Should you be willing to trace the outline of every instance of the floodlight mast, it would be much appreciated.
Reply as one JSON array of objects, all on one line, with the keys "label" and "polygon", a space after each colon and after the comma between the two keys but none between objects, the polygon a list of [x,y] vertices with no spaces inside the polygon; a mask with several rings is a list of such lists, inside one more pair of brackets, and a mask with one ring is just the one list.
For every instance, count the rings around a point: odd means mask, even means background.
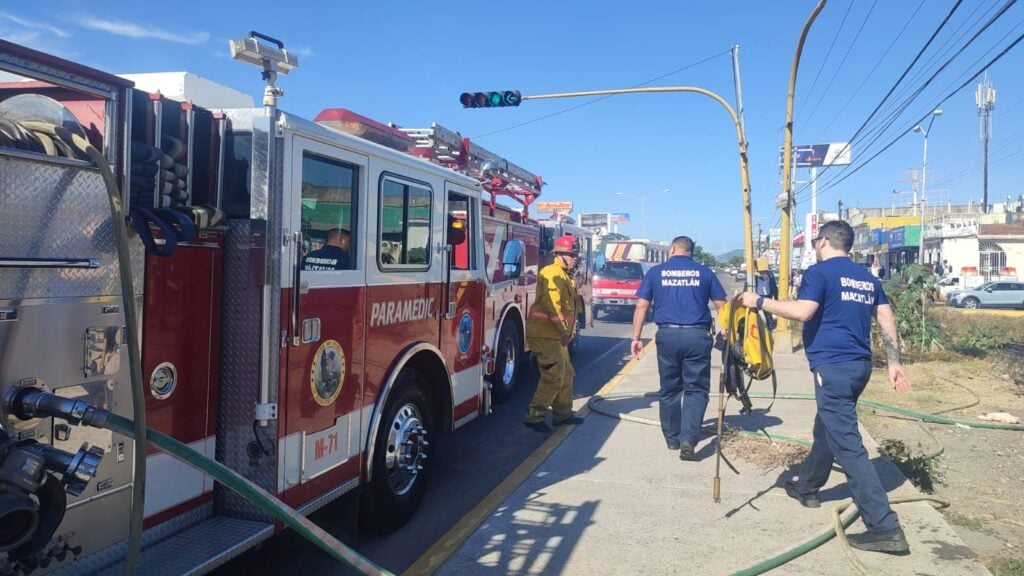
[{"label": "floodlight mast", "polygon": [[[252,65],[262,69],[262,78],[267,82],[264,91],[263,104],[269,114],[273,112],[277,107],[279,97],[284,96],[284,90],[275,86],[278,73],[287,74],[299,65],[298,58],[285,50],[283,42],[274,38],[251,30],[247,38],[240,40],[228,40],[232,58]],[[258,41],[258,38],[277,45],[277,49]]]}]

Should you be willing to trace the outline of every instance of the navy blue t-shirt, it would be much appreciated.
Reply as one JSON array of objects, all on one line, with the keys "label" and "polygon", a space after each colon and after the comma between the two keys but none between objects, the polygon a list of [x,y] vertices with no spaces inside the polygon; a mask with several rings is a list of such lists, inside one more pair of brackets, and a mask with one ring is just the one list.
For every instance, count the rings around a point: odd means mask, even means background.
[{"label": "navy blue t-shirt", "polygon": [[804,324],[803,333],[804,345],[811,369],[823,364],[870,359],[870,328],[875,309],[879,305],[889,303],[879,280],[863,267],[853,262],[847,257],[834,257],[814,265],[805,270],[797,299],[814,301],[819,304],[819,308],[811,319]]},{"label": "navy blue t-shirt", "polygon": [[349,257],[348,253],[339,247],[331,245],[325,245],[319,249],[309,252],[303,260],[303,270],[345,270],[349,268]]},{"label": "navy blue t-shirt", "polygon": [[710,300],[726,300],[725,291],[715,274],[707,267],[686,256],[676,256],[650,269],[644,277],[636,293],[637,297],[654,303],[654,323],[691,324],[710,323],[712,318],[708,306]]}]

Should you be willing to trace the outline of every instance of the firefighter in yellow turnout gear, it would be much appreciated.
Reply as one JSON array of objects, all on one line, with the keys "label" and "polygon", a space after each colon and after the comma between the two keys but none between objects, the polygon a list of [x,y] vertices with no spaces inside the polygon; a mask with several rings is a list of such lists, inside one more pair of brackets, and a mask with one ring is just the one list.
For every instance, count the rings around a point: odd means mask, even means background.
[{"label": "firefighter in yellow turnout gear", "polygon": [[581,423],[582,419],[574,415],[572,410],[574,370],[569,357],[568,346],[574,334],[578,311],[579,299],[573,276],[578,254],[574,237],[566,235],[556,240],[554,250],[554,262],[541,269],[538,280],[536,298],[529,312],[526,327],[526,337],[528,345],[535,355],[541,373],[536,392],[530,404],[524,422],[527,427],[545,433],[552,431],[545,421],[549,407],[553,413],[553,421],[556,426]]}]

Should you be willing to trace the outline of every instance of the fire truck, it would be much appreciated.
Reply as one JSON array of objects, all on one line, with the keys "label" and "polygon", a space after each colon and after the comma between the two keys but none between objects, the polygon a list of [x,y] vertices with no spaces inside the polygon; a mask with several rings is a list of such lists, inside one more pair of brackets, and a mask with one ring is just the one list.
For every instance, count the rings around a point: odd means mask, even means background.
[{"label": "fire truck", "polygon": [[642,240],[624,240],[622,241],[610,241],[606,244],[604,264],[598,272],[593,283],[593,312],[596,316],[602,313],[625,312],[631,313],[635,309],[636,293],[645,274],[654,265],[668,259],[669,246],[657,242]]},{"label": "fire truck", "polygon": [[[132,436],[102,425],[104,417],[144,415],[150,429],[174,438],[306,515],[341,497],[356,503],[362,521],[379,531],[395,530],[412,516],[425,494],[436,438],[491,411],[492,398],[511,394],[524,353],[523,320],[546,248],[557,234],[575,231],[569,223],[536,223],[526,212],[543,181],[436,125],[428,131],[401,130],[338,108],[325,109],[312,121],[281,111],[276,78],[299,65],[279,41],[255,33],[231,44],[233,58],[261,67],[266,84],[262,107],[215,109],[141,90],[122,78],[0,40],[0,68],[30,80],[0,84],[0,550],[0,573],[116,574],[123,570],[134,495],[144,494],[141,574],[204,573],[283,529],[266,511],[185,462],[153,449],[138,459]],[[130,341],[138,334],[144,403],[133,401]],[[130,217],[131,232],[125,247],[117,239],[119,207]],[[465,157],[452,164],[440,154],[445,146],[456,145]],[[520,199],[521,211],[499,205],[497,195]],[[133,462],[145,459],[145,484],[136,481]],[[589,263],[591,237],[576,229]],[[72,140],[98,152],[99,159],[67,144]],[[580,283],[589,284],[589,268],[582,269]]]}]

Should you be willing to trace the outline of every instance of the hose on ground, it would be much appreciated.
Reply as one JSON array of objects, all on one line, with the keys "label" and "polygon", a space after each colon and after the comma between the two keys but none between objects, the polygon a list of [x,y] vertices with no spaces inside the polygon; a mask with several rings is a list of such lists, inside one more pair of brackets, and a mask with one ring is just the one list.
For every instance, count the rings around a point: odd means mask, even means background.
[{"label": "hose on ground", "polygon": [[145,390],[141,372],[141,348],[137,331],[138,323],[127,233],[119,189],[113,172],[105,156],[83,137],[66,128],[42,122],[26,121],[20,124],[39,141],[51,141],[57,145],[44,147],[52,155],[67,155],[68,151],[57,143],[62,143],[87,158],[98,168],[106,188],[117,250],[119,274],[124,311],[126,341],[128,350],[132,403],[134,448],[133,479],[128,547],[124,573],[128,576],[133,576],[137,573],[143,527],[146,478],[146,456],[148,449],[145,412]]},{"label": "hose on ground", "polygon": [[[844,532],[859,516],[859,512],[853,502],[846,502],[832,508],[832,524],[820,533],[780,553],[760,561],[753,565],[731,573],[732,576],[756,576],[783,565],[820,546],[836,536],[849,561],[864,576],[871,574],[855,555]],[[858,404],[907,416],[925,422],[950,425],[959,425],[979,428],[1024,431],[1024,425],[974,421],[963,421],[887,405],[867,400],[858,400]],[[648,425],[660,426],[659,420],[614,412],[603,408],[602,404],[608,400],[645,397],[656,398],[659,394],[654,391],[636,391],[632,392],[619,392],[592,396],[587,403],[593,412],[622,420]],[[890,504],[924,501],[936,504],[940,507],[949,507],[949,502],[939,498],[921,495],[890,498]],[[749,397],[806,400],[814,400],[814,394],[798,393],[787,393],[772,395],[752,392]],[[770,435],[771,439],[807,446],[811,444],[805,440],[779,435]],[[761,434],[743,430],[741,434],[756,436]],[[936,441],[939,446],[939,451],[929,457],[934,457],[943,452],[941,444]]]},{"label": "hose on ground", "polygon": [[[339,541],[300,513],[291,508],[271,494],[222,464],[192,449],[188,446],[158,431],[148,430],[149,439],[152,444],[176,458],[210,475],[224,486],[257,505],[334,558],[347,564],[366,576],[394,576],[390,572],[378,566]],[[130,436],[134,434],[134,423],[124,417],[111,413],[106,424],[108,428],[116,432]]]}]

